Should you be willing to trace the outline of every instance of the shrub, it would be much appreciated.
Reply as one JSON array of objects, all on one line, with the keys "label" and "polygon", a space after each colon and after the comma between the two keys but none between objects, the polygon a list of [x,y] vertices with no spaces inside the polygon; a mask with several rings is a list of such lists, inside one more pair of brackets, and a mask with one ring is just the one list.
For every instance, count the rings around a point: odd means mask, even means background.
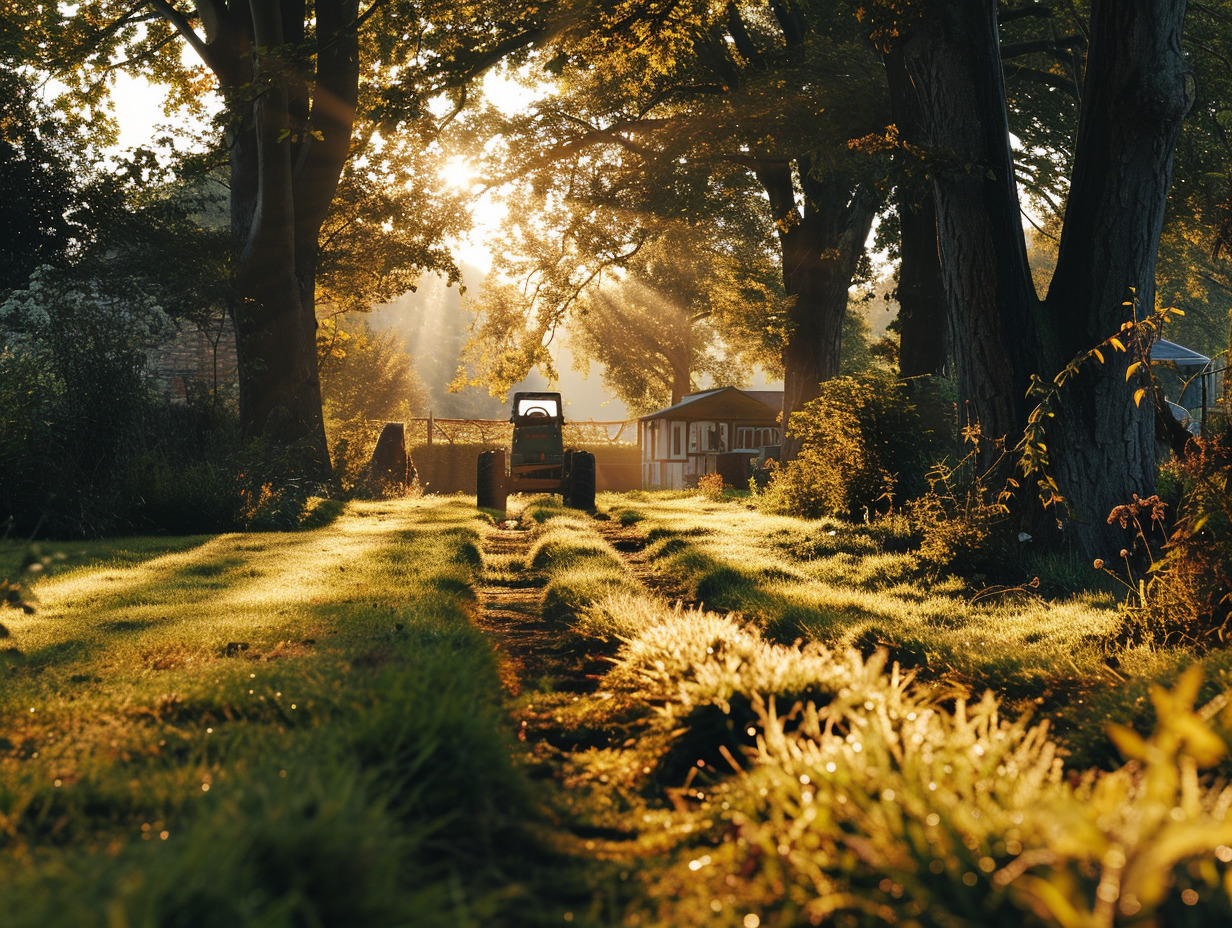
[{"label": "shrub", "polygon": [[210,461],[199,461],[178,467],[166,458],[155,454],[146,454],[135,460],[128,474],[139,514],[149,525],[173,534],[199,534],[234,530],[242,525],[241,496],[235,473],[223,465]]},{"label": "shrub", "polygon": [[963,575],[1001,566],[1008,554],[1005,542],[1009,513],[1005,495],[990,486],[990,475],[996,473],[998,464],[984,474],[978,471],[978,452],[974,449],[953,468],[944,462],[936,465],[928,473],[929,490],[908,506],[909,520],[922,539],[917,554],[921,561],[937,570],[951,570]]},{"label": "shrub", "polygon": [[1169,464],[1167,484],[1174,484],[1180,491],[1177,520],[1161,561],[1154,565],[1147,606],[1148,622],[1163,639],[1178,638],[1193,641],[1226,637],[1228,623],[1232,618],[1232,430],[1220,438],[1191,440],[1188,455]]},{"label": "shrub", "polygon": [[22,532],[70,535],[99,535],[128,525],[129,514],[121,478],[125,464],[141,450],[155,415],[144,379],[145,350],[171,333],[171,323],[162,310],[139,292],[110,293],[41,268],[32,275],[26,289],[11,294],[0,307],[0,518],[11,517]]},{"label": "shrub", "polygon": [[791,416],[788,432],[801,440],[801,449],[796,459],[778,469],[761,499],[768,510],[817,518],[829,515],[857,520],[888,512],[927,490],[925,475],[930,465],[949,451],[952,427],[944,413],[947,404],[944,385],[934,380],[907,384],[879,373],[856,377],[838,377],[821,384],[821,394]]},{"label": "shrub", "polygon": [[704,497],[713,501],[719,501],[722,497],[724,483],[722,475],[717,473],[707,473],[700,477],[698,483],[698,489]]}]

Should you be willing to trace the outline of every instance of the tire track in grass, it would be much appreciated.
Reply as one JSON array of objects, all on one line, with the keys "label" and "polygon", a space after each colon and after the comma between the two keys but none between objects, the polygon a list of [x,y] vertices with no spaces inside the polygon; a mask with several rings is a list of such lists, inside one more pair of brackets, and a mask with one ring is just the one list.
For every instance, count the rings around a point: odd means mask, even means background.
[{"label": "tire track in grass", "polygon": [[646,536],[637,525],[623,525],[615,520],[594,520],[594,527],[622,559],[631,576],[649,592],[673,604],[678,603],[686,608],[696,605],[686,588],[677,581],[661,574],[655,570],[647,553],[649,542]]},{"label": "tire track in grass", "polygon": [[477,592],[480,606],[475,624],[491,638],[498,658],[502,684],[512,696],[519,696],[526,688],[578,693],[594,691],[596,685],[596,674],[606,667],[569,644],[570,630],[565,622],[547,620],[542,613],[543,589],[548,579],[543,572],[532,570],[526,564],[534,533],[519,524],[506,523],[486,529],[483,540],[485,569]]},{"label": "tire track in grass", "polygon": [[[527,563],[534,531],[511,519],[483,531],[484,569],[477,592],[480,608],[476,623],[491,638],[499,660],[502,683],[510,694],[518,697],[526,688],[575,693],[593,692],[610,664],[604,657],[587,653],[584,643],[574,637],[567,622],[547,619],[543,614],[543,591],[549,579],[545,572],[531,569]],[[647,538],[636,526],[625,526],[612,519],[594,518],[590,525],[617,552],[630,576],[653,596],[688,607],[694,604],[683,585],[656,572],[646,554]]]}]

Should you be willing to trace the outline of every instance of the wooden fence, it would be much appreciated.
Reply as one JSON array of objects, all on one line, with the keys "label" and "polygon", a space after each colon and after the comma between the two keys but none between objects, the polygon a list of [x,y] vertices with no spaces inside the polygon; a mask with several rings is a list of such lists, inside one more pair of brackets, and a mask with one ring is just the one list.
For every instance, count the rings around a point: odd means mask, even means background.
[{"label": "wooden fence", "polygon": [[[474,492],[477,454],[488,448],[508,448],[512,438],[512,424],[506,420],[444,419],[431,417],[407,420],[405,435],[422,487],[434,493]],[[637,420],[608,422],[581,421],[564,423],[564,440],[567,447],[576,447],[591,451],[596,456],[596,489],[618,491],[640,489],[640,453],[637,443]]]},{"label": "wooden fence", "polygon": [[[512,439],[512,424],[507,420],[463,419],[428,417],[406,420],[408,445],[423,444],[430,447],[436,444],[475,444],[507,446]],[[623,445],[637,445],[637,420],[604,421],[582,420],[574,421],[566,420],[564,426],[564,442],[568,446]]]}]

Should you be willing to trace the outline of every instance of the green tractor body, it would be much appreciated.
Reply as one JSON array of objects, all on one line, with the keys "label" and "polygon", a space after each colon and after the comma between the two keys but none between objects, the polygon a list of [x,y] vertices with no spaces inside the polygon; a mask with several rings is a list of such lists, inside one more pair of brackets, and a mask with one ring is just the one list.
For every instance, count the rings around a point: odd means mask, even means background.
[{"label": "green tractor body", "polygon": [[564,448],[563,409],[560,393],[536,392],[517,392],[513,398],[511,420],[514,427],[507,469],[505,451],[488,451],[480,454],[477,469],[477,503],[480,508],[505,510],[507,493],[529,492],[560,493],[568,506],[589,511],[594,509],[595,485],[595,465],[593,453]]}]

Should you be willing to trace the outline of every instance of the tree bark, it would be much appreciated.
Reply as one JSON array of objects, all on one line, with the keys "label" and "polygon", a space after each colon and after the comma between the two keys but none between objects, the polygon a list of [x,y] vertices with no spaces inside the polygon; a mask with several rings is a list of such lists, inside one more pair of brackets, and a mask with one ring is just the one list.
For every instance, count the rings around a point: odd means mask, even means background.
[{"label": "tree bark", "polygon": [[993,442],[1015,443],[1028,413],[1025,395],[1035,366],[1033,353],[1035,294],[1028,263],[1010,147],[1004,85],[1001,72],[995,1],[931,4],[926,15],[902,44],[903,62],[913,81],[920,125],[929,146],[936,204],[938,249],[947,301],[948,338],[955,361],[960,426],[978,428],[982,438],[980,460],[986,468],[999,456]]},{"label": "tree bark", "polygon": [[304,0],[196,0],[206,39],[194,35],[180,16],[156,6],[202,54],[228,99],[232,118],[228,134],[231,181],[231,230],[236,301],[231,309],[236,331],[241,429],[246,438],[264,437],[296,451],[306,474],[325,480],[331,473],[316,358],[315,278],[320,232],[348,154],[358,89],[357,0],[318,0],[315,4],[316,65],[312,79],[293,61],[280,58],[280,50],[304,44],[308,11]]},{"label": "tree bark", "polygon": [[[842,327],[846,312],[848,292],[876,212],[877,200],[864,185],[843,177],[816,179],[810,176],[811,163],[803,157],[797,161],[804,194],[804,210],[797,209],[789,164],[781,163],[760,167],[756,174],[766,190],[776,219],[781,250],[785,291],[792,300],[783,352],[784,374],[783,423],[786,427],[792,413],[819,395],[821,383],[840,373]],[[799,452],[799,441],[784,433],[782,458],[789,461]]]},{"label": "tree bark", "polygon": [[[940,248],[959,391],[970,421],[979,423],[985,436],[1017,439],[1033,400],[1024,398],[1032,373],[1049,380],[1072,359],[1114,335],[1131,316],[1130,293],[1147,312],[1154,309],[1154,265],[1176,138],[1188,104],[1180,37],[1185,4],[1159,0],[1095,0],[1091,16],[1091,42],[1076,151],[1058,266],[1046,302],[1037,301],[1027,263],[1011,160],[994,1],[951,3],[934,0],[902,37],[902,49],[933,158]],[[1154,492],[1154,446],[1150,407],[1136,407],[1124,378],[1131,358],[1108,350],[1105,364],[1089,363],[1062,389],[1046,434],[1050,465],[1068,509],[1066,524],[1089,555],[1115,559],[1132,541],[1121,527],[1106,520],[1112,508]]]},{"label": "tree bark", "polygon": [[[1123,323],[1155,309],[1155,266],[1176,141],[1191,100],[1180,42],[1185,4],[1170,0],[1096,1],[1092,9],[1090,46],[1076,154],[1056,271],[1043,310],[1046,339],[1043,355],[1049,370],[1057,370],[1078,354],[1118,333]],[[1073,515],[1072,527],[1087,551],[1105,557],[1116,556],[1122,547],[1133,548],[1132,537],[1106,520],[1112,508],[1155,493],[1154,415],[1151,394],[1138,405],[1132,399],[1138,381],[1125,382],[1128,365],[1138,359],[1131,352],[1104,351],[1105,364],[1089,363],[1064,388],[1048,434],[1055,477]]]},{"label": "tree bark", "polygon": [[943,374],[948,360],[946,297],[938,249],[936,208],[932,184],[923,178],[924,167],[914,160],[913,152],[918,151],[925,141],[918,103],[903,58],[901,46],[895,46],[887,53],[885,61],[891,109],[900,142],[900,170],[896,192],[900,229],[900,263],[897,289],[900,375],[904,378]]}]

